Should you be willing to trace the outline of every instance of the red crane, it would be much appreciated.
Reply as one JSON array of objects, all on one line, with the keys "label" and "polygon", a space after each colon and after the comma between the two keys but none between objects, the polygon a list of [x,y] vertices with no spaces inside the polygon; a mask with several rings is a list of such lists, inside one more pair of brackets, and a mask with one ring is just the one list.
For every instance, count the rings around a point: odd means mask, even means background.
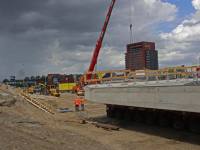
[{"label": "red crane", "polygon": [[[97,41],[95,49],[93,55],[90,65],[88,72],[89,71],[93,71],[97,63],[97,60],[99,53],[103,40],[106,30],[111,14],[116,0],[112,0],[107,16],[105,20],[105,22],[102,30],[100,36],[99,40]],[[78,83],[78,86],[77,87],[73,87],[73,90],[77,91],[77,89],[81,89],[80,84],[82,81],[84,77],[85,76],[82,76]],[[88,81],[90,78],[91,80],[92,74],[89,74],[87,77]]]},{"label": "red crane", "polygon": [[[97,41],[95,49],[93,55],[90,66],[88,71],[93,71],[95,67],[96,63],[97,65],[97,60],[99,53],[103,40],[106,30],[111,14],[113,8],[116,0],[112,0],[107,16],[102,30],[99,40]],[[87,77],[87,79],[91,79],[92,74],[89,74]]]}]

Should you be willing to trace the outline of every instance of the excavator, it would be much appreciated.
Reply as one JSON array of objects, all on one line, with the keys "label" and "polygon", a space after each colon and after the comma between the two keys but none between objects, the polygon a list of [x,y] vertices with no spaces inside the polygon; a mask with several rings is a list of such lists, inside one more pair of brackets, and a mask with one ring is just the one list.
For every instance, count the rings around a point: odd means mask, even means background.
[{"label": "excavator", "polygon": [[61,95],[61,92],[58,91],[55,87],[55,85],[47,85],[40,83],[39,82],[39,86],[41,86],[41,91],[43,91],[45,95],[48,94],[46,95],[58,97]]},{"label": "excavator", "polygon": [[[97,41],[95,49],[93,55],[90,65],[89,70],[88,68],[89,73],[90,71],[94,71],[94,69],[97,63],[97,60],[99,53],[103,40],[106,30],[111,14],[116,0],[112,0],[111,4],[110,5],[108,13],[105,20],[103,28],[101,32],[99,40]],[[73,87],[73,92],[75,92],[79,95],[83,94],[81,95],[83,95],[84,91],[82,87],[83,84],[88,84],[83,81],[84,76],[82,76],[78,83],[78,86]],[[89,74],[87,77],[88,81],[90,78],[91,80],[92,74]],[[91,82],[90,84],[92,84]],[[96,75],[95,76],[96,78]]]}]

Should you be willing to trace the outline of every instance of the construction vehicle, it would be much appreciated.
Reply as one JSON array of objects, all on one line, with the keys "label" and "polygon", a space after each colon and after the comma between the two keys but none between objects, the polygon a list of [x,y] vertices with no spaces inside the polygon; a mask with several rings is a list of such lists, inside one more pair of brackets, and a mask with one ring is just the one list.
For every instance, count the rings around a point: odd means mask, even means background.
[{"label": "construction vehicle", "polygon": [[180,82],[170,80],[170,82],[159,82],[151,81],[147,84],[144,82],[137,82],[137,84],[127,86],[115,83],[115,85],[109,87],[106,85],[100,87],[96,87],[89,85],[84,88],[85,92],[85,98],[90,101],[99,103],[106,104],[107,117],[111,118],[115,117],[117,119],[133,120],[136,122],[144,122],[149,125],[157,124],[162,127],[166,127],[171,126],[177,130],[182,130],[185,128],[189,128],[189,130],[196,133],[200,133],[200,103],[199,99],[200,95],[200,83],[192,81],[194,79],[188,79],[188,81],[184,79],[180,79]]},{"label": "construction vehicle", "polygon": [[28,88],[28,93],[33,94],[34,92],[33,87],[29,87],[31,88]]},{"label": "construction vehicle", "polygon": [[77,96],[84,96],[84,90],[78,90],[77,92]]},{"label": "construction vehicle", "polygon": [[[89,71],[94,71],[94,69],[97,63],[97,60],[99,53],[104,37],[106,30],[111,14],[116,0],[112,0],[111,5],[110,5],[108,13],[105,20],[103,28],[101,32],[99,40],[97,41],[95,49],[93,55],[90,65],[88,72]],[[83,85],[84,84],[88,84],[88,83],[84,83],[83,80],[84,76],[82,76],[78,83],[78,86],[74,87],[73,86],[73,91],[76,92],[78,91],[76,90],[83,90],[82,86],[81,87],[81,83]],[[89,74],[87,77],[88,81],[90,78],[91,80],[92,74]],[[94,82],[89,83],[92,84]],[[96,78],[96,73],[95,76]],[[95,81],[94,83],[96,83]]]},{"label": "construction vehicle", "polygon": [[59,97],[61,95],[61,91],[60,93],[59,90],[55,88],[55,85],[47,85],[46,90],[47,88],[47,94],[50,96],[54,96]]},{"label": "construction vehicle", "polygon": [[46,89],[46,85],[41,83],[39,83],[40,89],[40,94],[47,95]]},{"label": "construction vehicle", "polygon": [[55,86],[56,85],[47,85],[40,83],[39,84],[41,87],[41,92],[46,95],[60,97],[61,93],[62,92],[58,92],[60,91],[56,89]]},{"label": "construction vehicle", "polygon": [[78,83],[78,86],[74,86],[72,92],[73,93],[77,93],[77,91],[82,90],[83,90],[83,85],[82,87],[83,81],[82,83],[84,76],[82,76]]},{"label": "construction vehicle", "polygon": [[[84,87],[85,93],[85,99],[94,102],[102,103],[106,105],[107,117],[111,118],[114,117],[118,119],[133,120],[137,122],[145,122],[150,125],[157,124],[163,127],[172,126],[177,130],[181,130],[187,127],[193,132],[200,133],[200,100],[199,102],[200,94],[200,83],[197,78],[189,79],[188,78],[184,79],[170,80],[166,77],[168,79],[165,81],[151,81],[145,80],[142,82],[138,82],[130,83],[126,85],[119,83],[113,83],[109,86],[103,83],[101,86],[93,86],[89,85]],[[155,71],[153,75],[158,77],[160,76],[168,76],[171,74],[167,71],[158,73],[159,70],[153,70]],[[152,76],[152,71],[147,71],[145,75],[135,75],[135,79],[139,76],[149,77],[150,73]],[[180,68],[185,70],[188,68],[192,71],[194,67],[186,67]],[[198,73],[198,69],[196,72],[185,72],[194,75]],[[179,75],[184,72],[175,73],[174,72],[170,75]],[[89,82],[94,80],[86,80]],[[171,67],[176,70],[176,67]],[[124,78],[123,76],[120,78]]]},{"label": "construction vehicle", "polygon": [[39,86],[34,86],[33,89],[33,93],[36,93],[41,91],[41,87]]}]

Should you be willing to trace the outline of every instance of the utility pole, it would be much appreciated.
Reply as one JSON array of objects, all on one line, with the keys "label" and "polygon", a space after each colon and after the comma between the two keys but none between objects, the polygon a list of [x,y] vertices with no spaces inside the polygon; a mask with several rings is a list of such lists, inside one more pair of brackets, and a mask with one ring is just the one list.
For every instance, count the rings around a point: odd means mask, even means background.
[{"label": "utility pole", "polygon": [[[23,87],[25,91],[24,79],[23,77]],[[24,68],[24,63],[23,65],[23,70]]]},{"label": "utility pole", "polygon": [[27,79],[27,90],[28,88],[28,77]]},{"label": "utility pole", "polygon": [[199,67],[200,65],[200,52],[199,54]]},{"label": "utility pole", "polygon": [[133,39],[132,30],[132,14],[131,16],[132,12],[132,9],[131,0],[130,1],[130,43],[133,43]]}]

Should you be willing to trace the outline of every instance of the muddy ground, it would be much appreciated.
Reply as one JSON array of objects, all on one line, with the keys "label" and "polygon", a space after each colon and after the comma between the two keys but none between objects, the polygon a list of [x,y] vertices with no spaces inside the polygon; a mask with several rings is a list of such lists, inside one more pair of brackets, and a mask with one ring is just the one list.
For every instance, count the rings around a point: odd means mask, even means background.
[{"label": "muddy ground", "polygon": [[[171,128],[162,128],[156,125],[150,126],[143,123],[127,122],[122,120],[110,119],[106,118],[106,109],[105,105],[97,103],[93,103],[86,100],[85,103],[85,111],[74,112],[60,113],[58,112],[60,107],[69,107],[74,110],[74,100],[77,95],[70,93],[63,93],[59,99],[59,102],[53,101],[43,102],[47,105],[52,105],[57,114],[52,115],[37,108],[32,105],[18,96],[19,89],[11,89],[13,88],[6,89],[5,86],[0,86],[0,93],[9,93],[8,97],[0,95],[0,102],[7,101],[4,105],[0,106],[0,150],[15,150],[50,149],[55,150],[59,149],[90,150],[104,150],[108,149],[119,150],[127,150],[131,149],[138,150],[166,150],[170,149],[179,150],[196,150],[200,149],[200,135],[194,134],[186,130],[182,131],[176,131]],[[91,123],[81,124],[70,122],[66,122],[67,119],[72,118],[77,118],[80,113],[87,115],[91,118],[97,119],[100,121],[105,121],[112,122],[120,126],[119,131],[111,130],[113,131],[106,130],[102,128],[98,128]],[[27,123],[33,120],[37,124]],[[16,123],[20,121],[24,123]],[[13,98],[13,96],[17,96]]]}]

